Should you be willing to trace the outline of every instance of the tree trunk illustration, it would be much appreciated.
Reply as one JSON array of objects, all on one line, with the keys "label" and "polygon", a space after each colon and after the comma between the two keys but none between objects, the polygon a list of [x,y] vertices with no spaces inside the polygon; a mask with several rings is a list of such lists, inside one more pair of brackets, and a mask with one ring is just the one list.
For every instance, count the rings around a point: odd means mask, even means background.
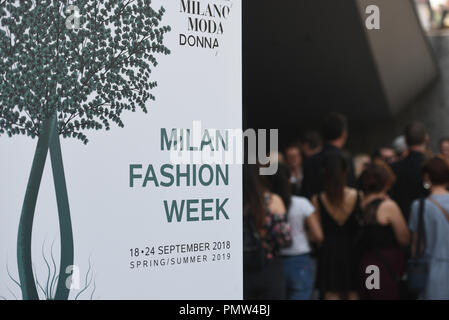
[{"label": "tree trunk illustration", "polygon": [[[88,130],[109,130],[112,123],[124,128],[121,112],[134,112],[139,108],[146,114],[149,101],[156,100],[151,91],[159,84],[150,77],[151,69],[159,64],[155,56],[170,54],[170,50],[164,45],[164,35],[172,30],[170,26],[162,24],[165,8],[153,9],[150,0],[135,6],[132,1],[104,1],[104,4],[86,3],[83,9],[83,15],[74,24],[71,18],[79,15],[77,6],[68,5],[66,1],[35,2],[25,5],[13,5],[14,1],[0,1],[0,29],[8,32],[0,32],[0,44],[9,44],[0,64],[0,136],[26,135],[38,139],[28,179],[19,222],[17,241],[17,260],[20,285],[23,300],[38,300],[41,289],[47,299],[65,300],[69,298],[71,285],[67,280],[74,261],[74,245],[70,211],[59,137],[77,139],[86,144],[90,141],[84,133]],[[57,202],[61,250],[57,280],[53,277],[50,291],[44,290],[33,271],[32,250],[33,224],[37,200],[48,152],[50,155]],[[102,10],[101,6],[106,6],[109,10]],[[131,28],[123,28],[125,22]]]},{"label": "tree trunk illustration", "polygon": [[56,114],[43,123],[41,135],[39,137],[32,165],[27,187],[19,225],[17,253],[19,275],[22,291],[22,296],[24,300],[35,300],[39,299],[36,286],[36,282],[33,273],[31,251],[32,229],[37,198],[47,156],[48,150],[50,150],[51,162],[57,202],[60,233],[61,252],[60,257],[59,276],[54,299],[60,300],[67,300],[70,292],[70,286],[67,286],[65,274],[67,267],[73,265],[74,253],[73,237],[69,205],[59,137],[57,130]]},{"label": "tree trunk illustration", "polygon": [[50,141],[50,152],[55,189],[57,201],[59,222],[61,251],[60,252],[60,259],[59,276],[55,296],[55,300],[67,300],[70,292],[70,285],[66,285],[66,273],[67,267],[72,266],[74,258],[74,247],[73,236],[70,213],[67,190],[63,165],[59,135],[55,128],[55,131]]},{"label": "tree trunk illustration", "polygon": [[56,129],[56,116],[54,115],[49,119],[45,120],[42,125],[34,156],[27,186],[19,223],[17,245],[17,254],[18,270],[22,293],[23,300],[38,300],[39,298],[36,286],[36,282],[33,274],[31,249],[32,231],[36,203],[43,172],[52,134]]}]

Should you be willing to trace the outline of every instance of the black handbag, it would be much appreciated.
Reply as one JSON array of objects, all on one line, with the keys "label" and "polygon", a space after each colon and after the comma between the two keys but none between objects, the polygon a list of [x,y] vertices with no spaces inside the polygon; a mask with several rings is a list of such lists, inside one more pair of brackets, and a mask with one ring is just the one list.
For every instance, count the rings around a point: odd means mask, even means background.
[{"label": "black handbag", "polygon": [[424,254],[425,250],[425,236],[424,213],[424,208],[425,198],[421,198],[419,204],[419,214],[418,221],[417,240],[416,249],[411,257],[408,262],[407,269],[407,277],[408,287],[410,291],[416,295],[419,295],[425,288],[427,284],[429,272],[429,266],[428,261]]}]

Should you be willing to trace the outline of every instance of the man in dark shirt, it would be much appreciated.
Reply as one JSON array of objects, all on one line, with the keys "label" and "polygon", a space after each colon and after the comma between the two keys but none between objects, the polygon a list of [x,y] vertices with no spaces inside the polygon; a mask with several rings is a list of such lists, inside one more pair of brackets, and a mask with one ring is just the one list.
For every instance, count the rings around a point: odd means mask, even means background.
[{"label": "man in dark shirt", "polygon": [[401,209],[406,220],[408,221],[411,204],[414,200],[427,195],[427,192],[423,186],[422,171],[422,167],[426,159],[426,153],[429,136],[425,126],[419,122],[413,122],[406,127],[405,132],[406,142],[408,146],[408,156],[402,160],[392,164],[392,168],[396,176],[396,181],[391,190],[390,193],[391,198],[396,201]]},{"label": "man in dark shirt", "polygon": [[342,150],[346,142],[348,134],[346,118],[342,115],[337,113],[331,113],[325,117],[322,130],[323,132],[324,146],[320,152],[308,158],[304,161],[303,172],[304,175],[302,189],[302,195],[310,199],[311,199],[313,195],[323,191],[322,166],[322,162],[327,155],[331,153],[337,153],[342,155],[347,160],[348,166],[347,184],[352,187],[356,187],[356,181],[354,171],[354,167],[352,159],[349,155]]},{"label": "man in dark shirt", "polygon": [[321,135],[317,132],[312,130],[305,133],[303,137],[301,138],[300,143],[300,147],[304,157],[306,159],[318,153],[322,150],[323,145]]}]

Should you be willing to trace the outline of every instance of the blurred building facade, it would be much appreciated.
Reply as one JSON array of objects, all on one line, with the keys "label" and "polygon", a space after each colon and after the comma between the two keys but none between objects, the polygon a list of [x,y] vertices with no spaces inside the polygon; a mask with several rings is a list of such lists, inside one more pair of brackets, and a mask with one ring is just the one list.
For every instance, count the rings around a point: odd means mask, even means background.
[{"label": "blurred building facade", "polygon": [[[244,28],[243,32],[244,66],[244,117],[246,127],[279,128],[282,141],[292,140],[305,130],[318,127],[323,114],[329,111],[340,111],[349,117],[351,134],[349,147],[355,151],[364,148],[374,149],[390,140],[402,130],[402,122],[406,122],[413,114],[424,119],[426,99],[435,102],[435,98],[422,98],[435,90],[441,80],[438,63],[434,51],[438,55],[445,49],[438,49],[440,41],[429,41],[419,19],[414,0],[351,0],[339,1],[317,0],[287,0],[280,2],[262,0],[244,2]],[[369,16],[365,8],[374,4],[380,8],[380,30],[368,30],[364,22]]]}]

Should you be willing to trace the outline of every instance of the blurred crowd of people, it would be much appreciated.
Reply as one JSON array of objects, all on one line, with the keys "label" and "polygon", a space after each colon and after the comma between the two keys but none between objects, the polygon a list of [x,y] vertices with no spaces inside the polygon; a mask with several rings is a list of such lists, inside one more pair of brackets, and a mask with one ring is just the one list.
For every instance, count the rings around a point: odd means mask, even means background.
[{"label": "blurred crowd of people", "polygon": [[416,6],[417,4],[418,13],[424,26],[426,30],[433,29],[442,29],[447,27],[446,21],[447,15],[449,11],[449,0],[415,0]]},{"label": "blurred crowd of people", "polygon": [[[307,132],[298,143],[289,144],[279,158],[278,172],[271,176],[260,176],[257,165],[244,165],[244,299],[289,299],[296,300],[321,299],[449,299],[449,138],[442,138],[439,145],[439,154],[434,154],[428,149],[429,135],[424,125],[419,122],[410,123],[404,130],[404,135],[396,139],[391,146],[380,147],[373,155],[361,154],[353,158],[344,149],[348,134],[346,117],[333,112],[324,118],[321,132]],[[423,283],[417,291],[410,280],[418,277]],[[417,271],[416,261],[425,267]]]}]

